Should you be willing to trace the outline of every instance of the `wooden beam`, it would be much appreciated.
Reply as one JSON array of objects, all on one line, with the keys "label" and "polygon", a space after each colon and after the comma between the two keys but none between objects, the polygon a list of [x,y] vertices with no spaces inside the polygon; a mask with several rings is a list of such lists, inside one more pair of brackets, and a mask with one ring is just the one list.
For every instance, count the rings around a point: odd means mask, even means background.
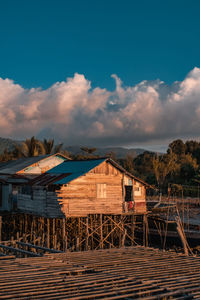
[{"label": "wooden beam", "polygon": [[29,256],[41,257],[41,255],[39,255],[39,254],[24,250],[16,248],[15,248],[8,246],[7,246],[0,244],[0,248],[2,248],[10,251],[13,252],[25,254],[31,255]]},{"label": "wooden beam", "polygon": [[37,249],[42,250],[46,252],[53,253],[63,253],[63,251],[61,251],[57,250],[44,247],[35,245],[28,243],[20,242],[16,242],[16,244],[23,246]]}]

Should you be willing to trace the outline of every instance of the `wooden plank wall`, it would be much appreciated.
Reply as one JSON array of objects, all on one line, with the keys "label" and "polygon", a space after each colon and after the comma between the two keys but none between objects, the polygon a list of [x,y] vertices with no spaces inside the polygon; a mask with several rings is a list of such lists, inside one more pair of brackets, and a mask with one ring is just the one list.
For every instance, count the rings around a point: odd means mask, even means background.
[{"label": "wooden plank wall", "polygon": [[23,194],[19,193],[18,196],[18,205],[17,207],[21,212],[26,213],[30,213],[51,218],[59,218],[64,217],[63,213],[62,213],[60,204],[59,203],[57,198],[57,194],[55,192],[49,191],[44,187],[37,186],[33,186],[32,189],[32,195],[28,194]]},{"label": "wooden plank wall", "polygon": [[[94,169],[86,174],[74,180],[67,185],[62,187],[60,191],[58,192],[59,202],[62,206],[62,210],[66,216],[84,216],[88,214],[102,213],[107,214],[119,214],[123,213],[122,181],[122,173],[111,165],[104,161],[102,164],[98,166]],[[98,196],[98,189],[101,184],[106,186],[106,198],[104,192],[104,198],[100,193]]]},{"label": "wooden plank wall", "polygon": [[[134,186],[134,197],[135,211],[136,213],[140,213],[145,212],[147,211],[146,202],[146,190],[145,186],[141,183],[135,180],[133,182]],[[138,194],[135,190],[139,187],[140,191],[141,189],[141,194]]]},{"label": "wooden plank wall", "polygon": [[[66,216],[66,217],[85,216],[89,214],[121,214],[128,211],[127,206],[124,202],[125,198],[125,187],[123,186],[133,184],[134,200],[134,207],[135,213],[146,213],[146,201],[145,186],[127,175],[125,175],[119,170],[107,162],[104,162],[86,174],[61,187],[62,188],[54,192],[49,192],[47,187],[33,186],[32,189],[32,195],[24,194],[18,194],[18,208],[21,212],[37,214],[43,216],[56,218]],[[140,195],[135,193],[136,184],[141,191]]]}]

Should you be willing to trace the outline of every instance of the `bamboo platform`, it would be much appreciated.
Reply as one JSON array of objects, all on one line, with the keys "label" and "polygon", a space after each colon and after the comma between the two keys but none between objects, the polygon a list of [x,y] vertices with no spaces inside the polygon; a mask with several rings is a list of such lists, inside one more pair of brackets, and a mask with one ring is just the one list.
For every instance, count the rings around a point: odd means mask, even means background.
[{"label": "bamboo platform", "polygon": [[127,248],[99,250],[80,252],[67,252],[63,253],[49,254],[39,258],[35,257],[11,259],[5,257],[0,260],[0,299],[142,299],[200,299],[200,258],[194,257],[188,257],[170,252],[163,252],[154,249],[141,247],[127,247]]}]

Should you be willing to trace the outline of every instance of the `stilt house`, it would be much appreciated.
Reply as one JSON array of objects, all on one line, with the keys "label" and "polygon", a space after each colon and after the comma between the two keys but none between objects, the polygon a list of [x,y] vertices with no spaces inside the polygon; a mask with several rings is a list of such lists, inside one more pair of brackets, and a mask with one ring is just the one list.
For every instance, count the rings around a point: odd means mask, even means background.
[{"label": "stilt house", "polygon": [[22,211],[50,217],[60,217],[85,216],[88,214],[121,214],[130,212],[141,213],[146,213],[146,190],[147,184],[129,173],[118,164],[111,159],[106,158],[81,161],[66,161],[32,180],[28,185],[24,186],[18,196],[18,208]]}]

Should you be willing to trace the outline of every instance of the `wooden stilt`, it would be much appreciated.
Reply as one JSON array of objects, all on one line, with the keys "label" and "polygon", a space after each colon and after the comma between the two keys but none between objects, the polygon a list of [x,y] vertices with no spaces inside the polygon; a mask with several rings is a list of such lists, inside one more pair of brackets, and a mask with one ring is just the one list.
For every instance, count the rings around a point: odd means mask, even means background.
[{"label": "wooden stilt", "polygon": [[0,241],[2,241],[2,216],[0,216]]},{"label": "wooden stilt", "polygon": [[100,248],[103,249],[103,225],[102,218],[102,214],[100,214]]},{"label": "wooden stilt", "polygon": [[66,227],[65,218],[63,218],[62,221],[62,240],[63,250],[65,253],[66,249]]},{"label": "wooden stilt", "polygon": [[86,218],[86,250],[88,250],[89,234],[88,223],[88,215]]},{"label": "wooden stilt", "polygon": [[132,239],[132,243],[131,241],[132,247],[135,243],[134,244],[135,236],[135,218],[134,213],[131,217],[131,231],[132,235],[131,233]]},{"label": "wooden stilt", "polygon": [[145,242],[146,238],[145,227],[145,217],[143,214],[143,246],[147,245],[146,244]]},{"label": "wooden stilt", "polygon": [[148,247],[148,219],[147,215],[144,215],[145,223],[145,246]]},{"label": "wooden stilt", "polygon": [[55,248],[55,218],[53,218],[53,227],[52,231],[53,245],[54,250]]},{"label": "wooden stilt", "polygon": [[45,220],[46,219],[42,218],[42,246],[44,246],[45,242],[45,229],[44,228]]},{"label": "wooden stilt", "polygon": [[47,246],[46,244],[47,248],[50,248],[50,221],[48,217],[47,219]]}]

